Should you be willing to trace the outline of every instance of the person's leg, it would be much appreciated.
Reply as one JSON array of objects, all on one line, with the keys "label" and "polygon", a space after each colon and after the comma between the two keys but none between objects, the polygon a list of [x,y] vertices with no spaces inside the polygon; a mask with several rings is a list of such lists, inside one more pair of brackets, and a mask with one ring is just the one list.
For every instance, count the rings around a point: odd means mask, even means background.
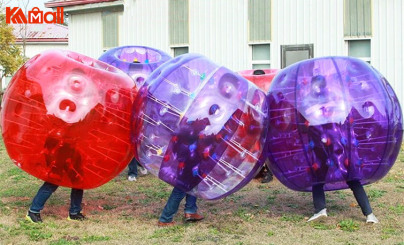
[{"label": "person's leg", "polygon": [[327,217],[326,209],[326,205],[324,189],[323,188],[324,184],[315,184],[317,185],[313,185],[312,190],[313,202],[315,210],[315,214],[308,220],[308,222],[322,218]]},{"label": "person's leg", "polygon": [[129,164],[128,167],[128,176],[132,176],[132,175],[136,177],[138,176],[137,160],[134,157]]},{"label": "person's leg", "polygon": [[324,184],[317,184],[312,187],[312,194],[313,202],[315,210],[315,213],[317,213],[326,208],[325,192],[324,192],[323,188]]},{"label": "person's leg", "polygon": [[53,193],[58,187],[57,185],[52,184],[48,182],[45,182],[40,188],[37,193],[33,200],[31,205],[29,211],[33,213],[41,213],[39,212],[43,209],[46,202]]},{"label": "person's leg", "polygon": [[186,201],[184,211],[184,213],[193,214],[197,212],[197,207],[196,203],[197,199],[196,197],[188,194],[186,194]]},{"label": "person's leg", "polygon": [[185,221],[199,221],[203,219],[205,218],[201,215],[197,213],[197,209],[198,209],[196,204],[197,198],[194,196],[187,194],[186,197],[186,202],[184,210],[184,215]]},{"label": "person's leg", "polygon": [[42,221],[40,214],[41,210],[43,209],[46,202],[52,194],[58,187],[59,186],[46,182],[40,187],[40,188],[37,193],[33,200],[31,205],[27,213],[26,218],[29,221],[35,223],[41,223]]},{"label": "person's leg", "polygon": [[182,200],[186,195],[186,193],[176,187],[175,186],[165,206],[159,219],[160,222],[164,223],[168,223],[172,222],[174,216],[178,210],[179,206],[179,205]]},{"label": "person's leg", "polygon": [[137,167],[138,163],[137,161],[134,157],[129,164],[128,167],[128,180],[131,181],[136,181],[136,179],[138,176],[138,165]]},{"label": "person's leg", "polygon": [[70,198],[71,198],[71,202],[69,212],[68,220],[72,220],[81,221],[86,219],[86,217],[81,213],[82,207],[81,207],[83,196],[84,191],[81,189],[73,189],[72,187]]},{"label": "person's leg", "polygon": [[353,192],[354,196],[360,207],[363,214],[363,215],[367,216],[371,214],[373,212],[372,211],[369,200],[365,191],[362,185],[359,180],[353,180],[351,181],[347,181],[347,183],[349,187]]},{"label": "person's leg", "polygon": [[76,214],[80,213],[82,209],[81,205],[82,203],[83,195],[84,191],[81,189],[72,189],[71,192],[70,199],[71,197],[71,202],[69,212],[69,214]]}]

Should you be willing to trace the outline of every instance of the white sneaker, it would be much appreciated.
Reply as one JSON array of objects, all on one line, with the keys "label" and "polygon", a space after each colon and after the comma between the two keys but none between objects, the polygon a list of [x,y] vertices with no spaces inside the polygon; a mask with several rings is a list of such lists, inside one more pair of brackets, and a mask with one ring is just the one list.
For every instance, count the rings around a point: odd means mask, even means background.
[{"label": "white sneaker", "polygon": [[139,166],[139,170],[142,176],[143,175],[147,175],[148,172],[146,168],[140,167]]},{"label": "white sneaker", "polygon": [[312,216],[307,222],[310,222],[320,218],[321,219],[329,216],[327,215],[326,211],[326,208],[325,208],[323,209],[317,213]]},{"label": "white sneaker", "polygon": [[379,223],[379,221],[373,213],[372,213],[368,215],[367,215],[366,219],[366,223]]},{"label": "white sneaker", "polygon": [[128,180],[131,181],[136,181],[136,177],[134,175],[130,175],[129,177],[128,175]]}]

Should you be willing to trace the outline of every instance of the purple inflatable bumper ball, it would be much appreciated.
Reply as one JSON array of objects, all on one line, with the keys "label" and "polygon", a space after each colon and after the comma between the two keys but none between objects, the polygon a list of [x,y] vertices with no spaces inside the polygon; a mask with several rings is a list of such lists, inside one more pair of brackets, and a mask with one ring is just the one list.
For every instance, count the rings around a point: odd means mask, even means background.
[{"label": "purple inflatable bumper ball", "polygon": [[257,161],[262,152],[266,134],[267,122],[267,110],[265,93],[246,79],[224,67],[218,66],[203,56],[195,54],[185,54],[165,63],[153,72],[139,93],[141,104],[140,110],[134,112],[136,122],[133,129],[136,147],[140,162],[153,174],[168,183],[192,195],[211,200],[224,197],[238,190],[250,181],[262,166]]},{"label": "purple inflatable bumper ball", "polygon": [[311,191],[314,184],[324,183],[324,190],[334,190],[348,188],[346,181],[359,180],[365,185],[379,180],[386,175],[394,163],[401,145],[403,131],[402,112],[397,97],[385,78],[380,73],[365,62],[355,58],[345,57],[325,57],[303,61],[295,64],[283,70],[277,75],[272,83],[268,96],[269,116],[270,120],[267,141],[268,156],[271,162],[270,167],[277,178],[286,186],[296,191]]},{"label": "purple inflatable bumper ball", "polygon": [[104,62],[116,67],[124,72],[130,76],[135,82],[137,87],[140,88],[144,83],[150,73],[151,73],[158,67],[165,62],[171,59],[171,57],[163,51],[143,46],[122,46],[113,48],[105,52],[99,59]]}]

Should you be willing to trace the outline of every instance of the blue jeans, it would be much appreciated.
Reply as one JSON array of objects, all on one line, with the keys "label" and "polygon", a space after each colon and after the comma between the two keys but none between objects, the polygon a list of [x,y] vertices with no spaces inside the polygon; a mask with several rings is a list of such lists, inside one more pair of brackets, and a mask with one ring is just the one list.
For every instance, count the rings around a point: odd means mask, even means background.
[{"label": "blue jeans", "polygon": [[[349,186],[353,193],[355,198],[361,209],[362,213],[366,216],[372,213],[372,211],[369,200],[365,191],[362,185],[359,180],[353,180],[351,181],[347,181],[348,186]],[[323,188],[324,184],[317,184],[312,187],[313,202],[314,204],[315,209],[315,213],[317,213],[326,207],[325,194]]]},{"label": "blue jeans", "polygon": [[178,211],[180,202],[182,201],[184,197],[186,197],[186,201],[184,211],[186,213],[192,213],[192,214],[197,212],[197,206],[196,204],[197,198],[184,192],[176,187],[175,186],[167,202],[159,219],[160,223],[161,222],[167,223],[172,221],[174,216],[177,212]]},{"label": "blue jeans", "polygon": [[133,176],[138,177],[138,167],[139,163],[134,157],[129,164],[128,167],[129,168],[128,172],[128,176]]},{"label": "blue jeans", "polygon": [[[43,209],[46,202],[53,193],[59,187],[56,185],[52,184],[48,182],[45,182],[40,188],[37,193],[33,200],[33,201],[29,210],[34,213],[39,213]],[[82,209],[81,210],[81,206],[83,195],[83,190],[81,189],[72,189],[71,192],[71,197],[70,195],[71,200],[69,212],[69,214],[75,214],[79,213]]]}]

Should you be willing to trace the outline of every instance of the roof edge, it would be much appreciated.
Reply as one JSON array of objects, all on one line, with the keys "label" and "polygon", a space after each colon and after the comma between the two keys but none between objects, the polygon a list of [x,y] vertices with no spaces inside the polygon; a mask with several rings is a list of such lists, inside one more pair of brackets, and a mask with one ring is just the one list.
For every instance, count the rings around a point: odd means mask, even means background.
[{"label": "roof edge", "polygon": [[76,1],[68,0],[60,0],[58,1],[46,2],[45,5],[46,8],[53,8],[58,7],[73,6],[89,4],[107,2],[111,2],[116,1],[118,0],[74,0]]},{"label": "roof edge", "polygon": [[[52,42],[57,43],[64,42],[68,43],[68,38],[26,38],[25,41],[26,43],[30,43],[47,42]],[[23,39],[19,38],[18,38],[15,40],[17,44],[23,43]]]}]

